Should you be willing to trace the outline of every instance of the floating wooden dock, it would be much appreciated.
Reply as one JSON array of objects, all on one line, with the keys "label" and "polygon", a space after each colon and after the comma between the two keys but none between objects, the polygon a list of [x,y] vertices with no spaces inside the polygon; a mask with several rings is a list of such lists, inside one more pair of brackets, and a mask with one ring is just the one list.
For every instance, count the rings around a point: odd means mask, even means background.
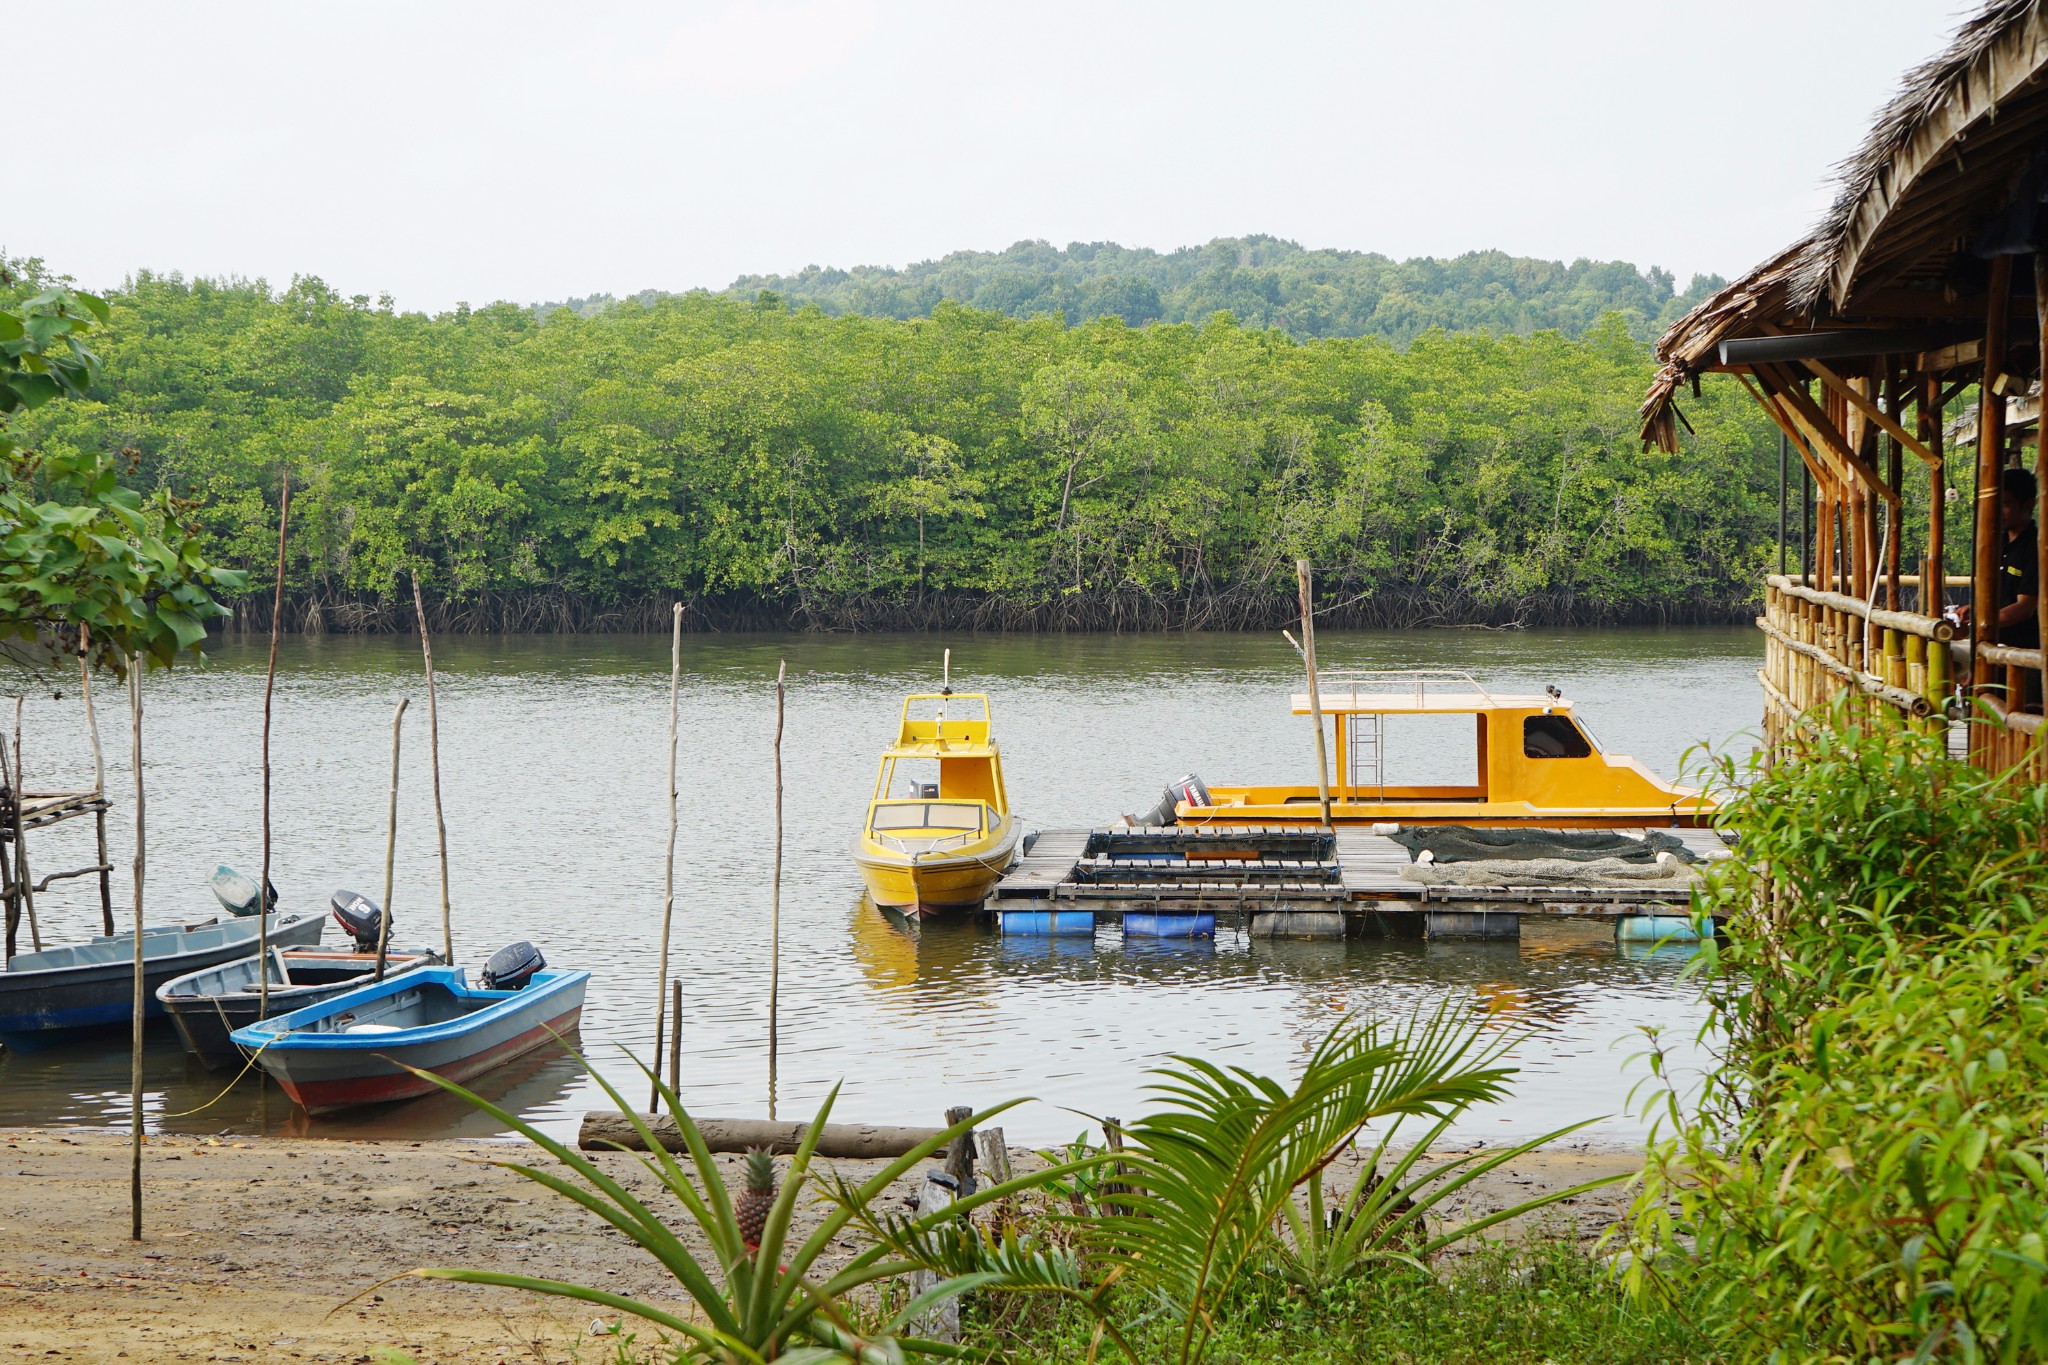
[{"label": "floating wooden dock", "polygon": [[[1689,885],[1426,885],[1402,876],[1411,859],[1407,848],[1367,826],[1328,828],[1169,826],[1044,831],[1029,841],[1020,860],[997,885],[985,907],[1007,930],[1042,933],[1091,931],[1096,917],[1152,916],[1142,924],[1172,923],[1180,933],[1213,931],[1214,916],[1240,917],[1253,937],[1410,936],[1440,938],[1516,938],[1524,917],[1606,918],[1679,917],[1689,913]],[[1725,842],[1712,829],[1666,828],[1703,862],[1732,856]],[[1614,831],[1643,838],[1647,828]]]}]

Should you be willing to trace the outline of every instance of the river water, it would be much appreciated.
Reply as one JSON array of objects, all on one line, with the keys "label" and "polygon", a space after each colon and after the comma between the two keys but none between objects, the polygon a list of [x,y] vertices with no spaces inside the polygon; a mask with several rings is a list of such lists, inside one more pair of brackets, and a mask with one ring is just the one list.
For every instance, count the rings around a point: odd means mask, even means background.
[{"label": "river water", "polygon": [[[953,646],[955,687],[990,692],[1014,807],[1030,827],[1094,825],[1151,806],[1165,782],[1190,769],[1214,781],[1313,780],[1312,730],[1286,708],[1299,664],[1283,640],[1263,635],[1001,637],[744,635],[685,637],[674,972],[685,982],[683,1098],[699,1114],[758,1117],[766,1106],[775,667],[788,662],[778,1113],[805,1117],[837,1082],[841,1119],[935,1124],[945,1106],[1037,1097],[1005,1120],[1013,1139],[1063,1140],[1093,1115],[1142,1113],[1146,1068],[1177,1052],[1282,1074],[1347,1011],[1397,1018],[1446,999],[1480,1001],[1503,1027],[1526,1029],[1513,1098],[1468,1120],[1469,1136],[1499,1141],[1599,1117],[1581,1140],[1627,1144],[1644,1131],[1628,1100],[1643,1077],[1643,1029],[1658,1029],[1680,1067],[1694,1064],[1701,1010],[1679,953],[1624,954],[1599,925],[1528,926],[1519,945],[1401,942],[1253,943],[1226,927],[1214,942],[1127,944],[1106,927],[1092,940],[1009,940],[967,922],[908,933],[866,906],[846,853],[904,691],[935,688],[942,647]],[[472,965],[508,940],[533,939],[554,963],[593,971],[580,1042],[590,1064],[645,1101],[626,1051],[651,1045],[662,892],[669,650],[666,637],[451,637],[435,646],[456,952]],[[281,648],[274,721],[274,875],[285,911],[321,912],[335,887],[381,892],[392,705],[408,695],[394,902],[395,942],[439,943],[439,898],[423,687],[416,642],[401,638],[288,639]],[[1605,745],[1674,777],[1698,745],[1749,748],[1761,638],[1744,628],[1322,634],[1324,668],[1463,668],[1497,691],[1562,687]],[[218,862],[258,867],[263,644],[229,641],[202,667],[148,679],[144,733],[148,813],[147,920],[182,923],[215,913],[205,880]],[[254,1074],[233,1087],[186,1061],[168,1028],[152,1032],[146,1063],[148,1121],[162,1131],[404,1137],[493,1135],[497,1126],[443,1097],[310,1122]],[[0,1124],[125,1125],[129,1101],[124,1037],[0,1057]],[[582,1063],[557,1051],[516,1062],[478,1083],[481,1092],[562,1134],[606,1099]],[[90,783],[90,754],[76,690],[27,702],[24,743],[30,788]],[[132,799],[124,693],[99,695],[108,766],[118,915],[129,922]],[[58,883],[37,902],[45,942],[72,942],[98,931],[98,897],[89,878]],[[30,836],[36,875],[93,862],[90,821]],[[1456,756],[1394,749],[1388,761],[1426,777]]]}]

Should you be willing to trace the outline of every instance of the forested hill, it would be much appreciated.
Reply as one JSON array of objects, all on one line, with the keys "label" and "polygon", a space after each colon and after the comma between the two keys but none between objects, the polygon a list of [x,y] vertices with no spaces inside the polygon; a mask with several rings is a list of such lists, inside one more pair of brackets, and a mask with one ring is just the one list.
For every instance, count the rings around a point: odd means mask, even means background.
[{"label": "forested hill", "polygon": [[[1419,258],[1399,262],[1375,253],[1312,249],[1268,236],[1248,236],[1165,252],[1108,243],[1071,243],[1062,251],[1043,241],[1023,241],[1001,252],[962,251],[907,267],[806,268],[797,274],[744,276],[725,291],[749,300],[765,289],[795,306],[815,304],[826,312],[901,319],[928,316],[942,299],[1014,317],[1058,315],[1070,325],[1113,314],[1128,323],[1201,321],[1219,311],[1230,311],[1243,325],[1284,330],[1297,339],[1378,336],[1404,345],[1430,328],[1522,334],[1553,328],[1575,338],[1606,313],[1620,313],[1637,340],[1648,340],[1726,281],[1698,275],[1682,293],[1664,269],[1640,270],[1629,262],[1549,261],[1487,251],[1447,259]],[[587,314],[612,300],[601,294],[565,305]]]},{"label": "forested hill", "polygon": [[[109,294],[111,321],[94,335],[106,372],[86,399],[47,403],[11,427],[29,448],[53,459],[81,446],[129,455],[131,482],[186,497],[213,553],[253,575],[240,620],[267,624],[281,476],[291,474],[290,621],[330,629],[406,628],[416,572],[443,629],[660,627],[679,596],[698,626],[1103,628],[1271,626],[1293,614],[1295,556],[1314,560],[1332,623],[1632,621],[1730,616],[1755,594],[1772,534],[1779,452],[1765,420],[1732,384],[1685,402],[1692,433],[1680,455],[1641,450],[1636,411],[1655,361],[1616,314],[1573,338],[1429,331],[1404,348],[1373,337],[1299,340],[1222,315],[1132,328],[1116,315],[1074,325],[941,303],[928,319],[875,319],[699,293],[546,318],[509,302],[428,317],[338,295],[323,284],[137,276]],[[36,287],[35,263],[15,263],[21,291]]]}]

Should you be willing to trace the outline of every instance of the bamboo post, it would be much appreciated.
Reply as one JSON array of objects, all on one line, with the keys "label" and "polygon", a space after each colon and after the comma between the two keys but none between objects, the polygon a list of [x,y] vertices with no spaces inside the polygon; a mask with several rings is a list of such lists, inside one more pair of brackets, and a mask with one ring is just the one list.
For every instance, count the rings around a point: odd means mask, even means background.
[{"label": "bamboo post", "polygon": [[[2004,370],[2012,257],[1997,256],[1991,262],[1982,377],[1979,392],[1979,426],[1973,535],[1972,638],[1979,645],[1997,643],[1996,575],[2000,533],[2000,478],[2004,441],[2004,400],[1994,389]],[[1991,681],[1991,667],[1980,649],[1973,652],[1973,683],[1980,687]]]},{"label": "bamboo post", "polygon": [[1946,607],[1946,558],[1944,545],[1947,485],[1941,416],[1939,406],[1939,377],[1930,373],[1923,378],[1919,398],[1920,436],[1937,458],[1929,469],[1929,519],[1926,566],[1923,571],[1919,597],[1921,614],[1940,618]]},{"label": "bamboo post", "polygon": [[111,885],[106,836],[104,769],[103,755],[91,685],[91,672],[89,664],[89,627],[80,625],[80,644],[81,688],[94,766],[94,793],[101,805],[95,816],[98,857],[98,879],[104,934],[111,937],[115,932],[111,898]]},{"label": "bamboo post", "polygon": [[391,771],[387,825],[387,844],[382,909],[379,925],[378,946],[374,980],[381,982],[385,974],[392,914],[392,904],[400,765],[401,723],[410,698],[401,697],[395,707],[391,723],[392,735]]},{"label": "bamboo post", "polygon": [[131,747],[135,802],[135,833],[132,869],[134,926],[131,1056],[131,1160],[130,1183],[131,1207],[131,1240],[142,1240],[143,1050],[145,1010],[144,932],[143,913],[146,858],[146,806],[142,741],[142,655],[136,654],[130,659],[129,684],[131,719]]},{"label": "bamboo post", "polygon": [[259,1019],[268,1019],[269,969],[269,935],[272,846],[271,800],[272,790],[271,740],[274,688],[281,623],[290,493],[289,470],[282,473],[279,533],[262,724],[261,775],[261,868],[257,897],[259,932],[257,971],[259,999]]},{"label": "bamboo post", "polygon": [[429,705],[430,729],[430,766],[437,831],[444,952],[444,961],[452,965],[455,960],[453,949],[446,831],[438,759],[438,717],[435,672],[431,652],[431,647],[418,574],[415,570],[411,577],[422,646]]},{"label": "bamboo post", "polygon": [[[2048,581],[2048,537],[2040,534],[2041,506],[2048,505],[2037,501],[2036,525],[2037,557],[2037,647],[2048,648],[2048,591],[2041,586]],[[2048,345],[2048,254],[2036,253],[2033,258],[2037,336],[2042,345]],[[2040,487],[2048,487],[2048,433],[2048,423],[2039,416],[2037,406],[2035,467],[2038,500]],[[2039,405],[2048,405],[2048,350],[2042,353]],[[2048,697],[2048,672],[2039,677],[2044,697]],[[2015,702],[2023,705],[2026,698],[2020,697]],[[2038,736],[2035,741],[2037,749],[2040,744]]]},{"label": "bamboo post", "polygon": [[776,684],[776,723],[774,745],[775,805],[775,829],[773,871],[771,886],[771,964],[769,996],[768,1118],[772,1121],[776,1116],[779,984],[779,914],[784,842],[782,750],[784,728],[786,663],[779,660]]},{"label": "bamboo post", "polygon": [[21,899],[28,920],[33,951],[41,952],[38,921],[34,901],[34,887],[26,852],[22,810],[26,795],[22,749],[22,720],[24,697],[18,694],[15,698],[14,724],[12,745],[13,753],[11,781],[14,791],[12,818],[15,849],[15,863]]},{"label": "bamboo post", "polygon": [[[664,893],[661,941],[658,959],[657,1000],[653,1075],[658,1078],[661,1073],[664,1029],[663,1012],[668,996],[668,970],[674,897],[675,850],[678,834],[678,747],[682,604],[678,601],[672,607],[672,644],[668,763],[668,823],[664,875]],[[656,1098],[650,1098],[650,1108],[657,1108]]]},{"label": "bamboo post", "polygon": [[1296,563],[1302,626],[1302,650],[1306,671],[1312,721],[1314,726],[1321,819],[1326,827],[1332,825],[1329,767],[1326,736],[1324,732],[1315,650],[1312,601],[1312,570],[1308,558],[1299,558]]}]

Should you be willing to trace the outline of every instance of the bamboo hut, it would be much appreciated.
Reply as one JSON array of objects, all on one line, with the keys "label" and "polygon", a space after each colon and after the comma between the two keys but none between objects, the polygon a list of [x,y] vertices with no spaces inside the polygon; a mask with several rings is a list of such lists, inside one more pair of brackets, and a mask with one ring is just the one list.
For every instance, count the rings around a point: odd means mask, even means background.
[{"label": "bamboo hut", "polygon": [[[1840,168],[1839,193],[1816,229],[1683,317],[1658,342],[1659,370],[1642,408],[1644,442],[1677,451],[1685,396],[1709,373],[1733,374],[1781,431],[1783,459],[1796,452],[1801,508],[1796,534],[1786,528],[1793,483],[1781,477],[1779,570],[1764,588],[1766,736],[1775,743],[1804,709],[1849,691],[1937,728],[1952,713],[1986,718],[1967,730],[1970,757],[1989,768],[2029,761],[2048,776],[2039,741],[2042,649],[1999,643],[1996,615],[2001,469],[2022,463],[2048,483],[2038,418],[2048,303],[2048,6],[2041,0],[1995,0],[1965,21],[1948,50],[1911,72],[1860,148]],[[2036,639],[2048,639],[2048,592],[2040,603]],[[1971,626],[1943,617],[1967,605]]]}]

